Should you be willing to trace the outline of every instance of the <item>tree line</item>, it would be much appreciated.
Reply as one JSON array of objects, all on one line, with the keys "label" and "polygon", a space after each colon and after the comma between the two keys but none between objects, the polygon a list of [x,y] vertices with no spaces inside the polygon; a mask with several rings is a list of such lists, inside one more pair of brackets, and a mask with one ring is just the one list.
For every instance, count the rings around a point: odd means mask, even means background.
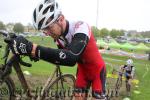
[{"label": "tree line", "polygon": [[105,38],[103,37],[109,36],[113,38],[117,38],[119,36],[125,36],[125,33],[128,33],[127,37],[128,35],[128,37],[137,38],[150,38],[150,31],[136,32],[138,31],[131,32],[133,31],[119,30],[115,29],[109,30],[106,28],[99,29],[94,26],[92,26],[92,29],[95,37],[100,37]]},{"label": "tree line", "polygon": [[[0,30],[8,30],[12,32],[21,33],[25,32],[23,31],[29,32],[31,30],[35,30],[33,26],[31,26],[33,25],[29,23],[27,26],[22,25],[24,24],[18,23],[9,23],[5,25],[1,20],[0,23]],[[94,26],[92,26],[92,30],[94,34],[94,35],[97,39],[98,37],[105,38],[103,37],[109,36],[113,38],[115,38],[119,36],[123,36],[126,31],[127,30],[119,30],[115,29],[109,30],[106,28],[99,29]],[[138,32],[135,34],[132,33],[128,35],[131,37],[131,36],[133,37],[137,37],[150,38],[150,31],[145,31],[147,32],[140,32],[140,36]]]},{"label": "tree line", "polygon": [[109,30],[106,28],[99,29],[94,26],[92,26],[92,29],[95,37],[100,37],[105,38],[103,37],[109,36],[113,38],[116,38],[118,36],[123,36],[125,31],[126,30],[119,30],[115,29]]},{"label": "tree line", "polygon": [[12,32],[19,33],[23,33],[25,31],[34,30],[34,28],[30,23],[26,26],[22,25],[24,24],[17,22],[19,23],[9,23],[5,25],[1,20],[0,22],[0,30],[6,30]]}]

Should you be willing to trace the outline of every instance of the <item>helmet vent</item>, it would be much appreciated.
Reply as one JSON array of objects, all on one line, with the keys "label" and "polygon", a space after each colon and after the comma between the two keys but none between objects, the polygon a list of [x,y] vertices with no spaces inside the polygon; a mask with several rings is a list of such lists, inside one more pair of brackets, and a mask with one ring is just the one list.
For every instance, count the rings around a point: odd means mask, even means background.
[{"label": "helmet vent", "polygon": [[44,3],[50,3],[54,1],[55,0],[44,0]]},{"label": "helmet vent", "polygon": [[53,12],[54,10],[54,6],[53,4],[50,8],[50,12]]},{"label": "helmet vent", "polygon": [[44,0],[44,3],[48,2],[50,0]]},{"label": "helmet vent", "polygon": [[52,19],[54,19],[54,14],[51,16],[49,17]]},{"label": "helmet vent", "polygon": [[48,12],[49,8],[48,6],[43,12],[43,14],[46,14]]},{"label": "helmet vent", "polygon": [[38,29],[40,29],[45,19],[45,17],[39,22],[38,27]]},{"label": "helmet vent", "polygon": [[56,3],[56,8],[58,8],[58,3]]},{"label": "helmet vent", "polygon": [[36,11],[35,9],[33,14],[34,20],[35,23],[36,21]]},{"label": "helmet vent", "polygon": [[39,13],[41,9],[42,9],[43,5],[41,4],[39,7]]}]

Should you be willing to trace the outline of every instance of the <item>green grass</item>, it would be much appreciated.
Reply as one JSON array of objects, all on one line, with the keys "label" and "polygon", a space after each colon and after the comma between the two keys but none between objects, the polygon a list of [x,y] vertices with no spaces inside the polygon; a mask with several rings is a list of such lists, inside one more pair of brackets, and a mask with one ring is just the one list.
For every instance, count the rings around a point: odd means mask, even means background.
[{"label": "green grass", "polygon": [[[25,57],[25,61],[26,61],[32,64],[32,67],[22,67],[24,71],[25,70],[26,70],[30,72],[31,74],[36,75],[50,75],[53,71],[54,73],[54,71],[56,67],[56,65],[46,62],[41,60],[37,62],[32,62],[28,60],[30,59],[26,58]],[[61,66],[62,72],[65,73],[70,73],[75,75],[76,70],[76,66],[70,67]]]},{"label": "green grass", "polygon": [[50,47],[56,48],[56,44],[55,46],[54,41],[51,37],[29,37],[28,40],[32,41],[34,43],[41,44],[39,45]]}]

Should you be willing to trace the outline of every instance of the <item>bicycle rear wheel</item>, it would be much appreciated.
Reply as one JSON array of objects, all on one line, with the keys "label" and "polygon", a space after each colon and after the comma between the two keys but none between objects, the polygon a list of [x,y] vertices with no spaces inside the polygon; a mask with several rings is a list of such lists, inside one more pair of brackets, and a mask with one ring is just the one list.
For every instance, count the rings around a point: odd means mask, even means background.
[{"label": "bicycle rear wheel", "polygon": [[127,96],[129,96],[130,98],[131,92],[131,85],[128,83],[129,81],[126,82],[126,86]]},{"label": "bicycle rear wheel", "polygon": [[49,88],[46,90],[48,90],[46,94],[47,94],[46,97],[47,98],[49,99],[47,100],[72,100],[73,96],[73,92],[75,84],[74,85],[75,81],[75,77],[73,75],[69,74],[64,74],[66,75],[62,75],[62,76],[57,78],[57,79],[53,81]]},{"label": "bicycle rear wheel", "polygon": [[[14,83],[10,77],[8,76],[2,81],[0,81],[0,100],[15,100],[15,87]],[[0,69],[0,74],[1,76],[2,72]]]}]

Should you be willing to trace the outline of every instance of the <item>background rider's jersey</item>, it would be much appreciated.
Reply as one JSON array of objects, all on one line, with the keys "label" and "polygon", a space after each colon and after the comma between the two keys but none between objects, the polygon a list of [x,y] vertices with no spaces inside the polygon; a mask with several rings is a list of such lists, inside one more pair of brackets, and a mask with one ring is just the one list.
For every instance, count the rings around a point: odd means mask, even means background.
[{"label": "background rider's jersey", "polygon": [[122,67],[126,70],[124,71],[129,74],[133,77],[134,77],[135,71],[135,67],[133,66],[124,65],[124,67]]}]

